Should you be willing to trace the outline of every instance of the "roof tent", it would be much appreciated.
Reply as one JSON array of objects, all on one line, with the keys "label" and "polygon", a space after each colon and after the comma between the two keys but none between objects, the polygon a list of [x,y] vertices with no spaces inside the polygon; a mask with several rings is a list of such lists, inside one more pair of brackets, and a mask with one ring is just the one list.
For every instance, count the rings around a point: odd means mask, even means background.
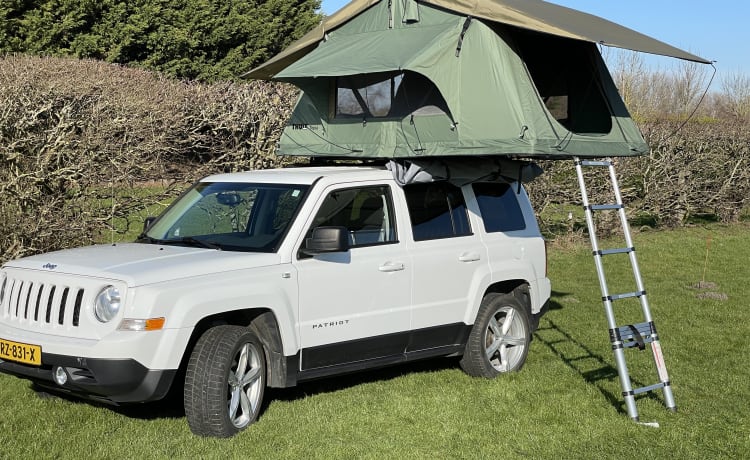
[{"label": "roof tent", "polygon": [[460,156],[571,157],[634,156],[648,153],[648,147],[628,112],[596,47],[599,43],[707,63],[709,61],[597,17],[537,0],[500,1],[496,0],[354,0],[282,53],[244,76],[292,83],[303,91],[280,141],[278,154],[350,158],[400,158]]}]

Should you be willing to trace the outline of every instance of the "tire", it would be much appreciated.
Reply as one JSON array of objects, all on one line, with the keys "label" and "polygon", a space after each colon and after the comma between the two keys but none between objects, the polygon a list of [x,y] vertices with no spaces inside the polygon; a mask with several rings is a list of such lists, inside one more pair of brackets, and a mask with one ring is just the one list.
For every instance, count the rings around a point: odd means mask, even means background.
[{"label": "tire", "polygon": [[246,327],[222,325],[211,328],[202,335],[196,344],[187,366],[184,389],[184,404],[186,417],[192,433],[202,436],[227,438],[232,436],[246,428],[257,419],[262,403],[266,380],[266,364],[262,345],[255,333]]},{"label": "tire", "polygon": [[460,362],[461,367],[467,374],[477,377],[493,378],[500,374],[520,370],[525,363],[531,338],[530,331],[530,325],[527,308],[514,295],[493,293],[485,296],[480,307],[473,327],[467,342],[463,357]]}]

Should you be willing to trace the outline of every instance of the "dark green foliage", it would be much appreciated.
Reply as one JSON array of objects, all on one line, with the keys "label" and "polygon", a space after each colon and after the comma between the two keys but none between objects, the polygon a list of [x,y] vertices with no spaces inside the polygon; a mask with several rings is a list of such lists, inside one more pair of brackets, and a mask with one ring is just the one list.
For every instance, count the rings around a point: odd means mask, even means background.
[{"label": "dark green foliage", "polygon": [[320,6],[320,0],[271,0],[263,1],[241,0],[230,1],[212,0],[138,0],[127,2],[115,0],[54,0],[40,1],[4,0],[0,9],[0,52],[16,52],[98,59],[113,63],[128,64],[161,71],[180,78],[209,81],[234,78],[268,59],[320,22],[321,16],[315,12]]}]

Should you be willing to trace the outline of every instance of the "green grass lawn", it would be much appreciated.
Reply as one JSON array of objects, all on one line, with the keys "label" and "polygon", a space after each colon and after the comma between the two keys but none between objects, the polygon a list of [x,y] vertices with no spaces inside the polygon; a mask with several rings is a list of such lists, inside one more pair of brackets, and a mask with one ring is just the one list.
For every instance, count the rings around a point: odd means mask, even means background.
[{"label": "green grass lawn", "polygon": [[[647,232],[634,235],[640,263],[679,410],[675,415],[665,410],[660,392],[637,397],[641,420],[659,422],[659,429],[635,424],[625,415],[593,263],[587,241],[550,245],[549,275],[553,282],[552,310],[543,318],[533,341],[526,366],[520,372],[490,381],[471,378],[461,372],[455,359],[441,359],[304,384],[296,388],[267,391],[268,404],[256,425],[228,441],[193,437],[178,406],[164,403],[124,408],[101,407],[79,401],[38,399],[25,381],[0,374],[0,458],[491,458],[495,459],[532,458],[636,458],[659,459],[750,458],[750,371],[746,362],[750,354],[750,266],[750,224],[730,226],[713,225],[665,232]],[[649,352],[626,351],[634,383],[644,385],[657,382]],[[610,285],[626,288],[633,278],[627,268],[611,264]],[[641,320],[628,318],[635,305],[616,306],[624,324]],[[706,239],[711,236],[711,246],[706,266]]]}]

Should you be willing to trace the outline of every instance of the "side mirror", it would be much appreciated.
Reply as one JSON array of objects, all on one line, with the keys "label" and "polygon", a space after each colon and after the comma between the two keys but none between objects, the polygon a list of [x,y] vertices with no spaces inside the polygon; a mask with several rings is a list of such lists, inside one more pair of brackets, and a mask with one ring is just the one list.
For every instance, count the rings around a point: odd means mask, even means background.
[{"label": "side mirror", "polygon": [[348,231],[346,227],[318,227],[313,230],[311,237],[306,239],[302,252],[309,255],[314,255],[326,253],[341,252],[345,252],[349,250]]},{"label": "side mirror", "polygon": [[150,216],[145,218],[143,228],[143,229],[144,234],[153,223],[157,218],[154,216]]}]

